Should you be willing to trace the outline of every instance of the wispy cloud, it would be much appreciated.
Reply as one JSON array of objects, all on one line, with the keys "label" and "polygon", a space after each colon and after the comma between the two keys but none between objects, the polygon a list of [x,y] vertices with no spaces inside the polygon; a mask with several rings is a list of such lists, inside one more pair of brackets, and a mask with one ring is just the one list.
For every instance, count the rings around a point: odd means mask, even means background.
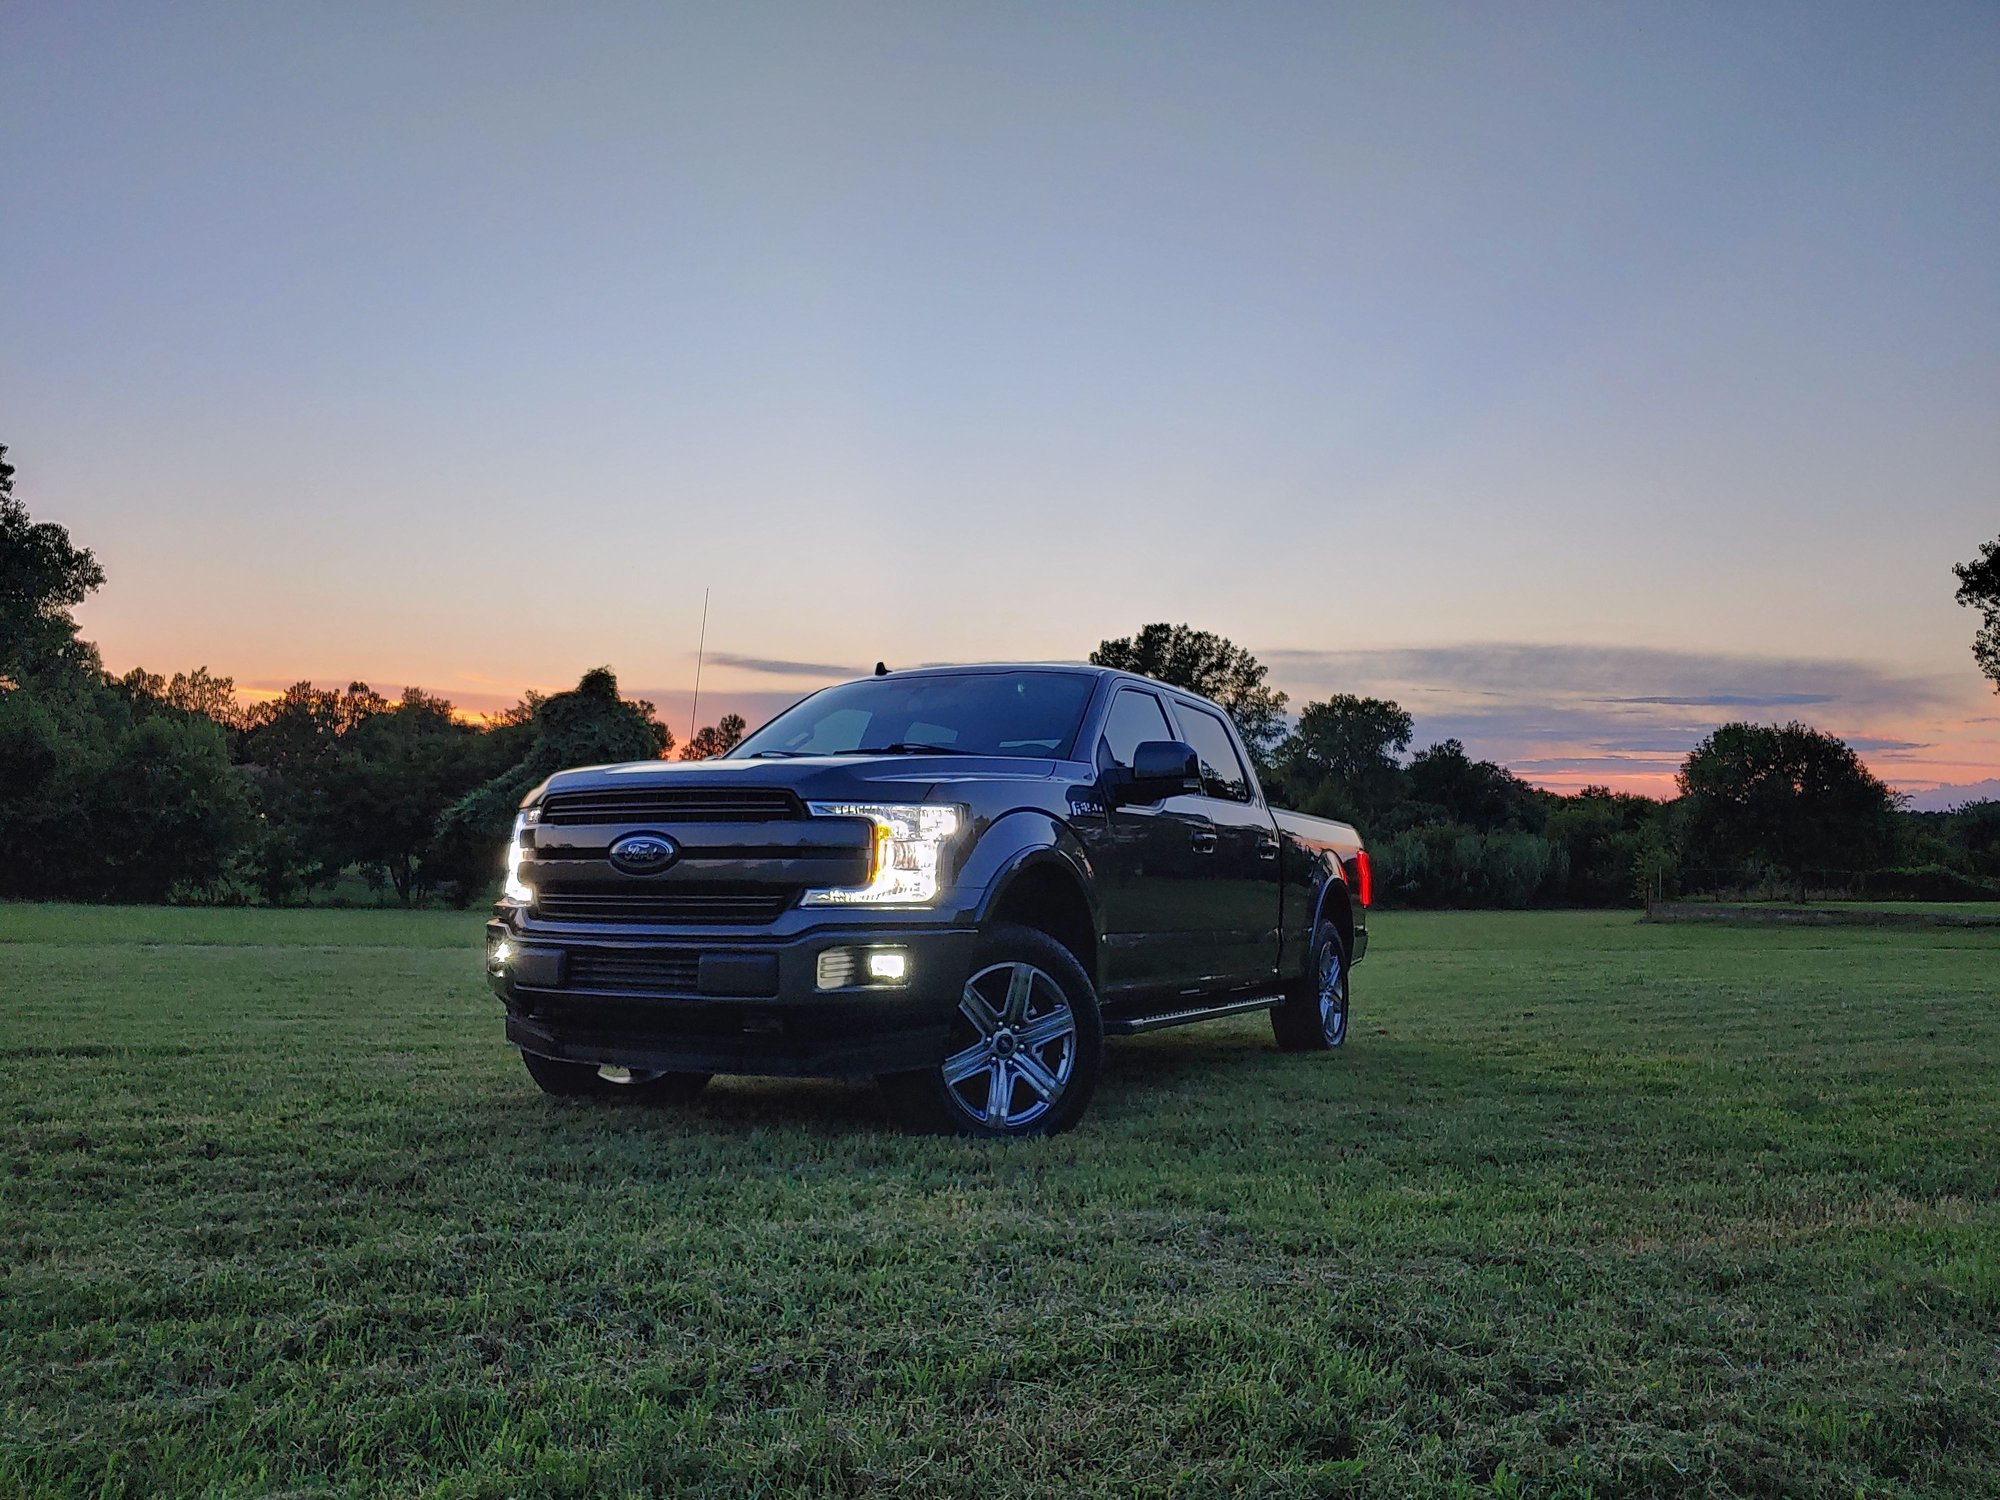
[{"label": "wispy cloud", "polygon": [[[1448,737],[1547,786],[1575,786],[1594,779],[1667,793],[1684,756],[1723,720],[1808,718],[1909,780],[1926,780],[1916,764],[1965,708],[1963,684],[1953,678],[1902,673],[1862,660],[1596,646],[1470,643],[1462,645],[1339,651],[1272,649],[1257,652],[1297,705],[1334,691],[1393,697],[1415,715],[1418,746]],[[1911,727],[1933,735],[1925,741],[1910,734]]]},{"label": "wispy cloud", "polygon": [[1353,684],[1394,683],[1408,690],[1447,694],[1596,702],[1612,706],[1713,708],[1857,705],[1906,711],[1937,706],[1957,696],[1952,679],[1901,674],[1858,660],[1696,652],[1640,647],[1484,643],[1430,647],[1343,651],[1276,649],[1257,652],[1278,679],[1313,688],[1362,692]]},{"label": "wispy cloud", "polygon": [[1693,707],[1769,708],[1818,705],[1836,701],[1833,694],[1777,693],[1751,694],[1717,693],[1704,695],[1682,696],[1663,695],[1608,698],[1600,701],[1623,704]]},{"label": "wispy cloud", "polygon": [[777,659],[722,652],[708,653],[708,660],[714,664],[765,675],[815,678],[832,680],[866,675],[866,669],[845,665]]},{"label": "wispy cloud", "polygon": [[2000,799],[2000,778],[1991,778],[1975,782],[1940,785],[1912,793],[1907,804],[1913,811],[1948,811],[1972,802]]},{"label": "wispy cloud", "polygon": [[1861,753],[1900,753],[1931,749],[1933,743],[1873,737],[1864,735],[1851,735],[1843,737],[1851,748]]},{"label": "wispy cloud", "polygon": [[1601,756],[1578,756],[1521,760],[1514,762],[1511,768],[1522,775],[1596,771],[1611,771],[1626,774],[1671,774],[1679,769],[1682,760],[1613,755]]}]

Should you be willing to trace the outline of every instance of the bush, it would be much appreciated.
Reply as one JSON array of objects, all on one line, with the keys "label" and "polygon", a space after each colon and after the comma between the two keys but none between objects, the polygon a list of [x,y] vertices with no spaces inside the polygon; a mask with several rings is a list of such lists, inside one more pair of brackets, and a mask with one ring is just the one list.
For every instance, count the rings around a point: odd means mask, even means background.
[{"label": "bush", "polygon": [[1973,901],[2000,900],[2000,881],[1966,874],[1942,864],[1932,863],[1919,866],[1870,871],[1857,876],[1861,893],[1872,899],[1939,901]]},{"label": "bush", "polygon": [[205,719],[178,721],[158,717],[141,720],[118,739],[107,767],[86,789],[86,826],[97,891],[118,900],[161,902],[177,889],[206,892],[221,879],[252,822],[243,777],[231,766],[224,732]]},{"label": "bush", "polygon": [[1402,832],[1373,852],[1377,889],[1383,905],[1459,908],[1479,907],[1519,909],[1559,896],[1569,875],[1566,851],[1546,838],[1521,832],[1480,833],[1461,824],[1432,824]]}]

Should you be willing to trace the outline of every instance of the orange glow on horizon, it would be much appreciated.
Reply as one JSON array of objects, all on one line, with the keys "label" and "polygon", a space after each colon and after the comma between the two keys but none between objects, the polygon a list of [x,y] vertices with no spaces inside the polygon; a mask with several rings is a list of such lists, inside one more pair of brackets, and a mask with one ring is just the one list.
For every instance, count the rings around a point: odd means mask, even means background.
[{"label": "orange glow on horizon", "polygon": [[[1859,750],[1863,762],[1894,789],[1919,794],[1960,787],[1978,789],[2000,778],[2000,713],[1919,722],[1851,723],[1832,731],[1851,741],[1885,743],[1891,748]],[[1581,740],[1484,745],[1468,734],[1467,753],[1506,765],[1529,784],[1560,795],[1573,795],[1589,785],[1665,801],[1678,795],[1676,776],[1680,757],[1666,752],[1630,752],[1631,769],[1607,763],[1627,756]],[[533,684],[509,693],[490,677],[479,677],[477,688],[461,694],[447,692],[456,721],[484,730],[497,727],[501,715],[519,706],[531,692],[545,696],[567,687]],[[702,704],[709,723],[733,711],[757,726],[794,694],[704,686]],[[678,745],[687,737],[687,689],[625,688],[629,696],[655,700]],[[269,678],[233,687],[235,700],[246,710],[282,697],[289,687]],[[313,687],[342,693],[356,678],[312,680]],[[390,703],[401,701],[404,689],[385,690],[369,685]],[[1449,710],[1443,706],[1419,714],[1420,732],[1425,719]],[[1773,716],[1748,713],[1742,717],[1761,722]],[[797,697],[819,684],[800,685]]]}]

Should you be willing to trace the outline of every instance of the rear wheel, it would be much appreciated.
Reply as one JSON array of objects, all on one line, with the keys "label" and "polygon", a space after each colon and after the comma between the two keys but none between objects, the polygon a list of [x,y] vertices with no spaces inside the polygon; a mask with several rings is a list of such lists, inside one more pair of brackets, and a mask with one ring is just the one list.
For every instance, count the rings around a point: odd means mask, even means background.
[{"label": "rear wheel", "polygon": [[530,1075],[545,1094],[560,1097],[581,1097],[624,1100],[637,1103],[677,1103],[693,1098],[709,1082],[709,1074],[639,1070],[562,1061],[523,1051],[522,1058]]},{"label": "rear wheel", "polygon": [[884,1077],[881,1082],[899,1119],[913,1128],[989,1137],[1043,1136],[1069,1129],[1082,1115],[1101,1071],[1103,1034],[1094,988],[1073,953],[1045,933],[1025,926],[1004,926],[983,937],[954,1015],[943,1062],[930,1069]]},{"label": "rear wheel", "polygon": [[1349,978],[1346,949],[1337,926],[1323,921],[1316,929],[1307,976],[1271,1013],[1274,1036],[1280,1048],[1289,1051],[1325,1051],[1340,1047],[1347,1037]]}]

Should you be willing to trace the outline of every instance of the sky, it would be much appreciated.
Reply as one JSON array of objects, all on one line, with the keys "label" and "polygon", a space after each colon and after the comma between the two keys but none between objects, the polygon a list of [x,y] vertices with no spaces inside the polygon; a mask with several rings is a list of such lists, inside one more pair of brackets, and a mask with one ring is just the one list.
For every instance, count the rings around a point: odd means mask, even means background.
[{"label": "sky", "polygon": [[0,427],[24,502],[96,552],[110,581],[78,614],[112,669],[211,667],[254,695],[299,679],[421,686],[483,711],[608,663],[685,737],[707,592],[701,716],[763,714],[875,660],[1076,659],[1151,620],[1188,621],[1255,651],[1296,705],[1340,690],[1393,696],[1416,713],[1419,744],[1451,734],[1546,786],[1668,791],[1679,759],[1718,721],[1801,719],[1845,736],[1920,806],[2000,793],[2000,700],[1975,670],[1950,568],[2000,532],[2000,18],[1994,5],[949,4],[121,6],[10,0],[0,19]]}]

